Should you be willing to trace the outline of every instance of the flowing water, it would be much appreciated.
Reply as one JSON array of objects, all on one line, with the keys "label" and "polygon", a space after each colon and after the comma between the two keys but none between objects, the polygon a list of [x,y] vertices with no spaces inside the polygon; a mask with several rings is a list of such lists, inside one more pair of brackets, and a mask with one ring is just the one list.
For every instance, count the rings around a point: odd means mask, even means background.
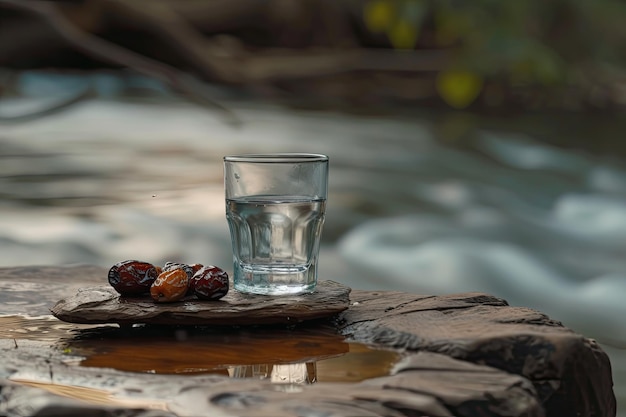
[{"label": "flowing water", "polygon": [[232,256],[223,195],[222,157],[227,154],[281,152],[323,153],[330,157],[329,189],[318,276],[362,289],[391,289],[432,294],[482,290],[505,298],[512,304],[537,308],[577,331],[602,342],[611,357],[620,409],[626,402],[626,302],[626,167],[623,157],[625,122],[600,115],[571,115],[567,118],[537,115],[478,119],[466,114],[376,117],[289,110],[264,104],[224,100],[243,122],[238,128],[228,124],[216,113],[165,97],[159,100],[122,97],[119,92],[129,86],[110,76],[74,77],[32,76],[23,78],[19,97],[0,101],[0,114],[16,114],[89,83],[98,97],[50,117],[0,126],[0,266],[85,263],[107,267],[123,259],[135,258],[162,264],[166,261],[212,263],[232,272]]}]

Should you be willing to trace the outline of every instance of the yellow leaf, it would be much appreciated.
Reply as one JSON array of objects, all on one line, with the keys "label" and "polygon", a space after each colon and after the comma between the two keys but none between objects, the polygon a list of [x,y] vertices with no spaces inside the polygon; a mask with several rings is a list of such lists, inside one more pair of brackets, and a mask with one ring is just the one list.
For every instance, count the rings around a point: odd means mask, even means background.
[{"label": "yellow leaf", "polygon": [[364,9],[364,21],[369,30],[373,32],[384,32],[391,24],[394,14],[394,8],[391,0],[377,0],[368,2]]},{"label": "yellow leaf", "polygon": [[479,95],[483,87],[483,79],[478,75],[468,71],[444,71],[439,73],[437,80],[437,89],[440,96],[447,104],[454,108],[460,109],[465,108],[471,104]]},{"label": "yellow leaf", "polygon": [[416,26],[404,20],[397,20],[388,31],[387,34],[393,47],[397,49],[411,49],[415,47],[418,35]]}]

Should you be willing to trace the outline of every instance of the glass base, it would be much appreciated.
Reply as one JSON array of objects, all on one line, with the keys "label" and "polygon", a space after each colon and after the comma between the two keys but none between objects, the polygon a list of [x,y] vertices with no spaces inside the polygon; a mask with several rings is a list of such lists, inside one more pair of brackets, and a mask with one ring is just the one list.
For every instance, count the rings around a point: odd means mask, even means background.
[{"label": "glass base", "polygon": [[245,293],[268,295],[292,295],[304,293],[309,293],[314,291],[317,283],[317,273],[315,265],[297,266],[288,266],[246,265],[235,263],[233,281],[235,290]]}]

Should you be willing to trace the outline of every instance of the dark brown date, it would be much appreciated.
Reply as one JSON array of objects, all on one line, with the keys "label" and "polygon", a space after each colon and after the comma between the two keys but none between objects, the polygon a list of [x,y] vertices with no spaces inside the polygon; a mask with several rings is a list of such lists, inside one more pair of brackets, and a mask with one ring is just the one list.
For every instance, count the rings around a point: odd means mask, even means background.
[{"label": "dark brown date", "polygon": [[108,272],[108,282],[117,292],[123,295],[136,295],[145,293],[149,291],[151,286],[156,279],[158,275],[157,269],[153,264],[136,260],[126,260],[113,265]]},{"label": "dark brown date", "polygon": [[177,269],[182,269],[187,275],[189,279],[193,276],[195,272],[193,267],[194,266],[183,263],[171,262],[166,262],[162,268],[162,272],[166,272],[171,271]]},{"label": "dark brown date", "polygon": [[190,265],[190,266],[192,269],[194,274],[199,270],[205,266],[203,264],[195,263],[193,264]]},{"label": "dark brown date", "polygon": [[217,300],[225,296],[229,290],[229,278],[227,273],[220,268],[215,266],[204,266],[194,274],[190,282],[190,287],[198,299],[205,300]]}]

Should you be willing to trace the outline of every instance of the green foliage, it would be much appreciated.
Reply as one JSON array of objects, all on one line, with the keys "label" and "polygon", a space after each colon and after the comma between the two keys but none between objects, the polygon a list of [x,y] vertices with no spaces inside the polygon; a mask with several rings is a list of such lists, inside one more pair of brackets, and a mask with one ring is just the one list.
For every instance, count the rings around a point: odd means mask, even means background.
[{"label": "green foliage", "polygon": [[603,76],[599,69],[622,72],[626,59],[626,2],[618,0],[474,0],[470,2],[457,0],[368,0],[363,11],[364,21],[371,32],[386,34],[392,47],[399,49],[437,48],[451,50],[454,58],[447,68],[442,68],[438,81],[438,90],[444,99],[455,107],[465,107],[478,95],[475,88],[482,88],[482,80],[491,79],[503,80],[511,86],[535,85],[548,87],[587,82],[591,76]]}]

